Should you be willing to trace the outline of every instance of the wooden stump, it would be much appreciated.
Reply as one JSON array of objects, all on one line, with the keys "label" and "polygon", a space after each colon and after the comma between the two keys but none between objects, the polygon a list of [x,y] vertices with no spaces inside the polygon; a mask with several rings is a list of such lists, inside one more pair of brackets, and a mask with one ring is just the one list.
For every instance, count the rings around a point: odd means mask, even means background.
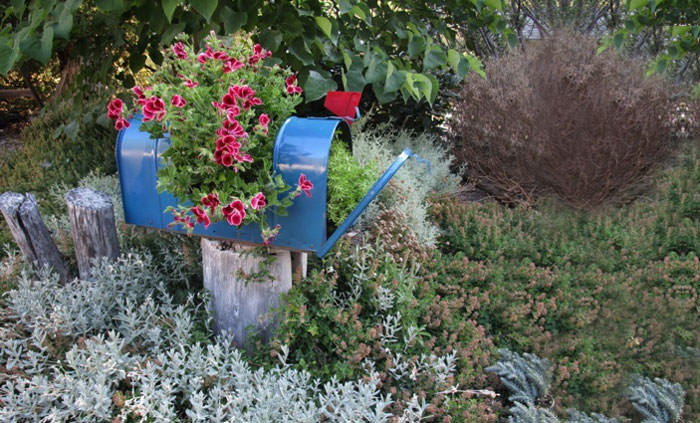
[{"label": "wooden stump", "polygon": [[[214,330],[216,334],[226,331],[233,335],[235,341],[240,347],[245,345],[249,335],[247,327],[253,325],[262,335],[264,339],[268,339],[276,323],[276,316],[270,314],[271,310],[278,306],[280,294],[288,292],[292,285],[292,267],[290,251],[284,250],[272,250],[273,262],[268,265],[267,269],[261,268],[266,258],[254,255],[251,247],[236,245],[226,249],[221,242],[202,238],[201,243],[204,286],[212,294],[211,305],[214,317]],[[262,281],[248,280],[244,275],[256,274],[265,271],[269,276]]]},{"label": "wooden stump", "polygon": [[26,195],[10,192],[6,192],[0,196],[0,208],[15,240],[24,256],[31,262],[36,262],[39,266],[49,265],[60,275],[62,280],[66,281],[68,277],[68,270],[48,229],[41,218],[36,201],[32,194],[27,193]]},{"label": "wooden stump", "polygon": [[105,257],[114,260],[119,256],[119,248],[113,206],[110,197],[103,193],[87,188],[75,188],[67,193],[66,200],[71,229],[71,233],[74,244],[80,279],[89,279],[92,262],[95,258]]},{"label": "wooden stump", "polygon": [[298,274],[303,278],[306,278],[307,274],[308,253],[298,252],[291,252],[292,269],[292,273],[294,277]]}]

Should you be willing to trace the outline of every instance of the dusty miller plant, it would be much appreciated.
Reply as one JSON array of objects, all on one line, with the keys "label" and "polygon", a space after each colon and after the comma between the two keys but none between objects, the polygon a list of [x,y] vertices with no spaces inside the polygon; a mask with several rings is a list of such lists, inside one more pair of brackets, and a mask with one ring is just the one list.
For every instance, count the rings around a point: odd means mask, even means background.
[{"label": "dusty miller plant", "polygon": [[499,349],[501,359],[494,365],[490,366],[485,369],[488,372],[492,372],[497,374],[510,393],[509,400],[514,402],[518,402],[533,405],[540,399],[547,395],[551,381],[550,363],[546,360],[531,354],[526,353],[522,355],[505,349]]},{"label": "dusty miller plant", "polygon": [[572,409],[568,411],[569,415],[568,423],[618,423],[618,420],[614,418],[610,418],[600,414],[596,413],[587,414],[577,410]]},{"label": "dusty miller plant", "polygon": [[643,417],[642,423],[675,423],[680,421],[685,398],[685,392],[683,388],[680,384],[674,384],[667,380],[655,377],[654,381],[642,376],[637,376],[625,393],[627,397],[631,402],[634,407]]},{"label": "dusty miller plant", "polygon": [[508,418],[508,423],[559,423],[559,419],[550,411],[542,408],[539,408],[530,403],[524,404],[520,402],[516,402],[514,407],[509,410],[510,414]]},{"label": "dusty miller plant", "polygon": [[[191,296],[183,303],[175,302],[166,287],[180,276],[180,270],[157,266],[150,254],[127,253],[114,263],[98,261],[88,282],[76,279],[63,285],[47,268],[34,272],[28,268],[22,271],[15,289],[8,292],[0,326],[0,362],[4,362],[6,371],[0,373],[0,421],[25,422],[33,421],[132,422],[166,421],[170,422],[279,421],[387,421],[391,416],[385,410],[392,402],[390,396],[379,394],[377,373],[370,373],[366,381],[330,382],[322,384],[307,373],[290,368],[283,357],[280,364],[268,370],[251,368],[227,336],[208,340],[204,305]],[[425,411],[425,403],[414,397],[397,421],[418,421]]]}]

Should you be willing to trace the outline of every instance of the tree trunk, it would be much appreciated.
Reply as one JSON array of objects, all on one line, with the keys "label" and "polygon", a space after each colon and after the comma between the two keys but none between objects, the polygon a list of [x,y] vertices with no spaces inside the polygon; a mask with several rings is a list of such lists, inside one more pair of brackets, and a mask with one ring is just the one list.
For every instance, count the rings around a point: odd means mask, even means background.
[{"label": "tree trunk", "polygon": [[80,278],[85,279],[89,278],[93,260],[104,257],[114,260],[119,256],[119,248],[112,200],[106,194],[87,188],[75,188],[67,193],[66,200],[70,222],[72,238],[74,243]]},{"label": "tree trunk", "polygon": [[30,194],[23,195],[18,193],[6,192],[0,196],[0,208],[15,240],[24,256],[31,262],[36,262],[40,266],[47,265],[52,267],[61,277],[64,282],[68,279],[68,270],[48,229],[41,218],[35,198]]},{"label": "tree trunk", "polygon": [[[259,332],[266,341],[276,325],[276,317],[270,311],[279,305],[279,295],[288,292],[292,285],[292,265],[290,252],[286,250],[273,250],[269,256],[256,255],[253,248],[234,244],[230,247],[218,241],[208,239],[203,237],[201,241],[204,287],[211,292],[211,306],[214,317],[214,330],[217,335],[225,331],[232,335],[237,345],[244,346],[252,333]],[[251,332],[248,326],[254,326],[255,330]]]}]

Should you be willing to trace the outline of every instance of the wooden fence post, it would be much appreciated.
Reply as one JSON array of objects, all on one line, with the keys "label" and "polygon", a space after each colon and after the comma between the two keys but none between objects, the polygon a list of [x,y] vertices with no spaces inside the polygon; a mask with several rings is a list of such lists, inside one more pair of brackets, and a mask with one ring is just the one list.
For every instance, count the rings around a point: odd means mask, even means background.
[{"label": "wooden fence post", "polygon": [[[279,304],[280,294],[288,292],[292,285],[292,268],[290,251],[284,250],[271,250],[274,261],[263,269],[265,258],[252,254],[252,248],[235,244],[230,248],[222,248],[222,243],[202,237],[201,241],[204,287],[211,292],[211,304],[214,316],[214,330],[216,334],[226,331],[233,335],[235,341],[240,347],[245,346],[249,334],[246,328],[253,324],[266,340],[276,324],[276,316],[270,315],[270,311]],[[256,274],[260,272],[268,273],[262,280],[248,280],[244,275]]]},{"label": "wooden fence post", "polygon": [[106,194],[87,188],[76,188],[69,191],[66,196],[66,200],[71,229],[71,233],[74,244],[80,279],[89,279],[92,262],[95,258],[105,257],[114,260],[120,255],[112,200]]},{"label": "wooden fence post", "polygon": [[28,193],[26,195],[10,192],[6,192],[0,196],[0,208],[15,240],[24,256],[30,261],[38,263],[40,266],[49,265],[59,274],[64,282],[68,279],[68,270],[58,250],[49,230],[44,223],[39,212],[37,203],[33,195]]}]

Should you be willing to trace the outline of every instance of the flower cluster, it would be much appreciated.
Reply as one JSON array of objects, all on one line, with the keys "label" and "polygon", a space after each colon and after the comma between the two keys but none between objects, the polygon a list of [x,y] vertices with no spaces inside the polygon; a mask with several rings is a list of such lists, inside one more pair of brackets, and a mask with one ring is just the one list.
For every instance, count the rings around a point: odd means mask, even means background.
[{"label": "flower cluster", "polygon": [[116,122],[114,126],[116,130],[120,130],[128,128],[130,126],[129,121],[125,119],[122,115],[123,109],[123,101],[117,98],[110,101],[108,105],[108,117]]},{"label": "flower cluster", "polygon": [[[147,86],[131,89],[136,97],[134,113],[140,113],[143,127],[155,137],[169,136],[171,143],[162,156],[166,165],[158,171],[158,187],[181,199],[182,205],[168,210],[172,213],[174,222],[191,231],[196,223],[208,228],[212,223],[224,222],[236,227],[246,224],[259,224],[263,241],[268,241],[277,234],[280,228],[269,228],[266,221],[268,212],[283,213],[303,191],[310,198],[313,185],[303,174],[298,181],[298,187],[290,186],[278,175],[274,174],[271,160],[275,133],[301,100],[302,89],[297,84],[297,77],[287,69],[267,63],[272,54],[259,45],[229,44],[212,33],[205,41],[205,49],[197,51],[187,39],[180,39],[164,52],[164,65],[149,78]],[[110,117],[121,118],[123,103],[116,98],[109,106]],[[118,130],[128,126],[128,122],[122,119],[115,124]]]}]

